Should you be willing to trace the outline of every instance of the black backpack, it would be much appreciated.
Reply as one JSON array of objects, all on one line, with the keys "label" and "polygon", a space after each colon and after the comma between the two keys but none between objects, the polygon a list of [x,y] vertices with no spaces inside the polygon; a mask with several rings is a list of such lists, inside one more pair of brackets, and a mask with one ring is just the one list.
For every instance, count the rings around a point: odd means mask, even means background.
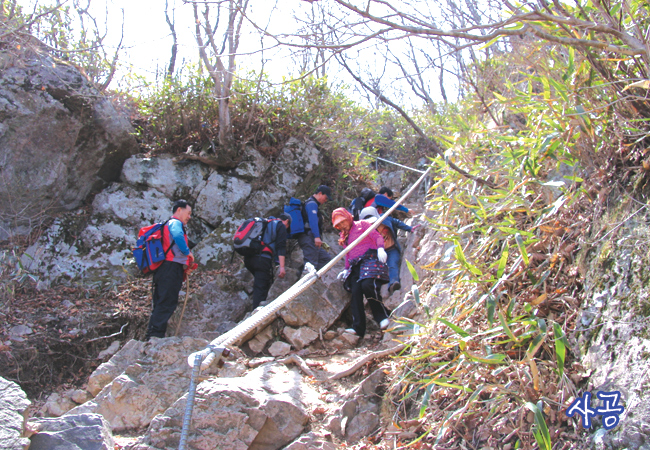
[{"label": "black backpack", "polygon": [[349,209],[350,213],[353,215],[354,221],[358,221],[360,212],[364,208],[366,203],[372,198],[376,196],[375,192],[369,188],[364,188],[361,192],[359,197],[355,198],[352,202]]}]

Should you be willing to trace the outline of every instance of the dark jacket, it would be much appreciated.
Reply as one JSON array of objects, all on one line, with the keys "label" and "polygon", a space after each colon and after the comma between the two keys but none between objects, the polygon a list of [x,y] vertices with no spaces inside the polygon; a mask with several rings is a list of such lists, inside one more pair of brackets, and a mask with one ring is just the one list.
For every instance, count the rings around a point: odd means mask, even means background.
[{"label": "dark jacket", "polygon": [[286,256],[286,252],[287,230],[284,224],[279,220],[271,220],[266,229],[262,238],[263,242],[272,249],[273,253],[272,256],[266,252],[262,252],[262,256],[269,258],[274,258],[277,256]]}]

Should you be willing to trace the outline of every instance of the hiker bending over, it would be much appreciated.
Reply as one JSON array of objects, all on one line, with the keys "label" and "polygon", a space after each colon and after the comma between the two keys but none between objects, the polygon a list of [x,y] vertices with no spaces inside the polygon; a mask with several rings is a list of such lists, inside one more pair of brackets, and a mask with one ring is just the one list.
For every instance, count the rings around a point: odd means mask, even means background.
[{"label": "hiker bending over", "polygon": [[245,267],[254,275],[253,296],[253,309],[257,307],[267,299],[268,292],[272,284],[273,276],[273,261],[276,256],[279,263],[279,270],[278,277],[284,278],[286,273],[285,267],[285,263],[287,232],[291,222],[290,216],[286,214],[280,214],[279,219],[269,218],[269,222],[262,236],[262,241],[266,246],[259,255],[244,256],[244,261]]},{"label": "hiker bending over", "polygon": [[[388,318],[390,313],[382,302],[380,287],[388,281],[388,269],[385,263],[387,257],[382,236],[374,230],[346,255],[345,268],[337,277],[344,280],[344,285],[352,293],[351,308],[353,321],[352,328],[345,331],[363,337],[366,330],[366,322],[363,296],[367,299],[375,320],[379,325],[381,329],[386,329],[389,324]],[[352,243],[372,225],[368,221],[353,221],[353,216],[344,208],[338,208],[332,212],[332,222],[334,227],[340,231],[339,245],[346,247]]]},{"label": "hiker bending over", "polygon": [[[419,225],[411,227],[398,219],[389,216],[378,226],[377,230],[382,236],[384,240],[384,245],[387,255],[387,262],[389,273],[389,285],[388,290],[390,296],[397,290],[401,289],[400,278],[401,248],[397,239],[397,229],[401,229],[410,232],[414,231]],[[361,211],[360,216],[361,220],[367,221],[372,224],[379,220],[380,216],[377,210],[372,207],[366,207]]]},{"label": "hiker bending over", "polygon": [[312,264],[316,270],[320,269],[331,260],[331,256],[322,246],[323,218],[322,213],[318,210],[320,205],[331,199],[331,190],[328,186],[322,185],[317,188],[314,194],[304,203],[304,212],[303,216],[305,224],[305,232],[301,233],[296,236],[299,245],[302,251],[305,264],[308,262]]},{"label": "hiker bending over", "polygon": [[163,236],[163,248],[168,250],[165,256],[165,260],[153,274],[153,309],[145,337],[145,341],[152,337],[164,338],[168,321],[177,307],[179,294],[185,275],[196,268],[193,256],[189,248],[189,241],[185,227],[191,217],[192,207],[184,200],[177,200],[172,207],[173,216],[164,227]]}]

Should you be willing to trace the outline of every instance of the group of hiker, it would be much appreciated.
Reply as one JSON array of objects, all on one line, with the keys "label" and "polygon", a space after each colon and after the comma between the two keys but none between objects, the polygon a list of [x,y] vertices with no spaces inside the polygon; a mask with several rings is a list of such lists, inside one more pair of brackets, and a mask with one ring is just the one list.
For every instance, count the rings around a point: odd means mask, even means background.
[{"label": "group of hiker", "polygon": [[[244,266],[254,277],[252,298],[253,308],[265,304],[273,280],[274,264],[279,264],[278,278],[284,278],[286,274],[286,252],[288,239],[295,239],[302,250],[305,270],[322,268],[332,259],[322,238],[324,221],[320,206],[333,198],[330,186],[322,185],[304,202],[294,200],[299,207],[293,209],[287,208],[279,217],[249,219],[240,226],[234,238],[234,248],[244,256]],[[366,324],[363,298],[367,299],[374,318],[382,330],[388,328],[390,311],[383,304],[380,289],[387,282],[389,295],[401,288],[399,272],[401,249],[397,237],[397,230],[413,231],[417,226],[410,226],[396,218],[387,216],[382,223],[359,243],[346,255],[345,268],[338,276],[351,296],[352,327],[345,331],[363,337],[366,331]],[[159,258],[163,261],[154,271],[153,308],[145,338],[165,336],[168,321],[176,309],[183,280],[196,268],[185,226],[191,217],[192,207],[184,200],[178,200],[172,206],[172,217],[161,226]],[[348,208],[336,208],[331,215],[332,225],[340,232],[339,243],[343,248],[351,244],[379,219],[383,211],[394,204],[392,191],[384,186],[377,194],[366,187]],[[409,211],[400,205],[401,211]]]}]

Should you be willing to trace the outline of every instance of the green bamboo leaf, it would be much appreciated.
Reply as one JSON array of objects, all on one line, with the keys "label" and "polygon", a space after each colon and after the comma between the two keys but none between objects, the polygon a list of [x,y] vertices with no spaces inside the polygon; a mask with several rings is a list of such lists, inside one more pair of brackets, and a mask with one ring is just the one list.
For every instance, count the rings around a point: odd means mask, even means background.
[{"label": "green bamboo leaf", "polygon": [[533,434],[540,450],[552,450],[552,445],[549,431],[542,412],[541,403],[538,406],[530,402],[526,402],[525,407],[534,413],[534,423]]},{"label": "green bamboo leaf", "polygon": [[472,273],[478,276],[482,276],[482,272],[479,269],[468,262],[463,252],[460,242],[456,241],[454,249],[456,257],[460,264]]},{"label": "green bamboo leaf", "polygon": [[471,335],[470,334],[461,328],[447,320],[445,319],[439,318],[436,320],[446,325],[463,337],[467,337]]},{"label": "green bamboo leaf", "polygon": [[432,384],[433,383],[439,386],[461,390],[465,392],[471,392],[471,389],[467,387],[463,386],[440,381],[436,380],[432,380]]},{"label": "green bamboo leaf", "polygon": [[486,302],[486,308],[489,325],[492,326],[494,321],[494,315],[496,307],[496,299],[491,295],[487,295]]},{"label": "green bamboo leaf", "polygon": [[503,354],[493,354],[485,357],[469,353],[468,352],[463,353],[471,360],[481,363],[488,364],[501,364],[507,355]]},{"label": "green bamboo leaf", "polygon": [[565,334],[561,327],[558,323],[554,323],[553,327],[554,331],[555,344],[556,358],[558,369],[559,375],[562,376],[564,369],[566,353],[566,349],[568,346],[568,342]]},{"label": "green bamboo leaf", "polygon": [[519,342],[519,338],[514,335],[507,322],[505,317],[501,311],[500,310],[499,315],[500,321],[504,331],[510,338],[510,339],[516,341],[514,342]]},{"label": "green bamboo leaf", "polygon": [[432,390],[432,386],[428,385],[425,390],[425,391],[421,404],[419,412],[419,418],[421,419],[425,415],[428,405]]},{"label": "green bamboo leaf", "polygon": [[407,267],[412,276],[414,281],[417,282],[419,281],[419,277],[414,267],[410,262],[411,261],[406,260]]},{"label": "green bamboo leaf", "polygon": [[515,240],[520,250],[523,260],[526,265],[529,265],[529,259],[524,243],[524,241],[520,233],[516,233],[518,234],[515,234]]}]

